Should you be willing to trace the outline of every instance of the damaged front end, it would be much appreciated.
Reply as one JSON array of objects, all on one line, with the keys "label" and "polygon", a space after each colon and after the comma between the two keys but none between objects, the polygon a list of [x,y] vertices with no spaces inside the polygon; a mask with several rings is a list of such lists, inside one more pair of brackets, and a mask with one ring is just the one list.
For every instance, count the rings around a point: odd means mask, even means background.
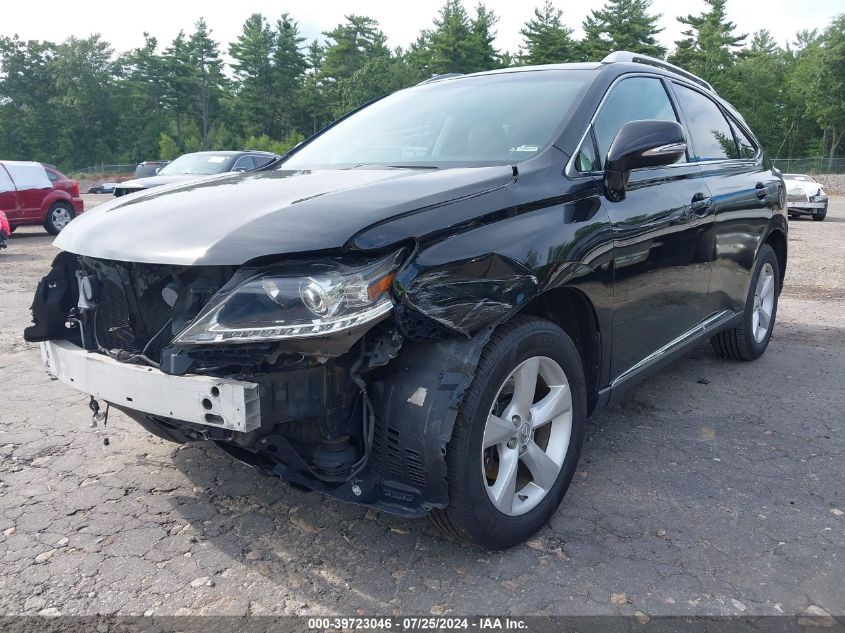
[{"label": "damaged front end", "polygon": [[418,344],[403,337],[403,310],[395,311],[392,284],[407,252],[402,249],[374,256],[314,258],[292,262],[260,262],[243,266],[188,266],[128,263],[61,253],[39,285],[32,308],[34,324],[25,331],[26,340],[41,343],[45,366],[63,382],[113,405],[151,430],[175,431],[186,439],[213,441],[236,459],[302,487],[406,516],[418,516],[447,504],[445,452],[461,395],[468,386],[490,330],[484,329],[472,337],[455,337],[444,331],[437,345]]}]

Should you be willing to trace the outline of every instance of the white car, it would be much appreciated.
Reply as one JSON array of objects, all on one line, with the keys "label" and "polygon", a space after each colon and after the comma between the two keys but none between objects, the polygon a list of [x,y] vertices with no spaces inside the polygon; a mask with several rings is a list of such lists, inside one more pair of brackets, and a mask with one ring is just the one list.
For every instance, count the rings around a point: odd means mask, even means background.
[{"label": "white car", "polygon": [[827,215],[828,205],[828,198],[821,185],[809,175],[795,174],[782,174],[786,186],[788,213],[791,220],[801,215],[810,215],[816,221],[823,221]]}]

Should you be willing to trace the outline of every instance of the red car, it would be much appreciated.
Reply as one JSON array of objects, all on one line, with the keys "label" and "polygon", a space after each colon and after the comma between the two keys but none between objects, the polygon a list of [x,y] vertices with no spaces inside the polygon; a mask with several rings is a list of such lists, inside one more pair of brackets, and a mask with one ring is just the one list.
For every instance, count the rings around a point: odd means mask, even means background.
[{"label": "red car", "polygon": [[83,212],[84,206],[77,183],[64,175],[52,166],[34,162],[10,161],[0,161],[0,209],[5,212],[12,230],[19,226],[28,225],[43,225],[49,233],[56,235],[77,215]]}]

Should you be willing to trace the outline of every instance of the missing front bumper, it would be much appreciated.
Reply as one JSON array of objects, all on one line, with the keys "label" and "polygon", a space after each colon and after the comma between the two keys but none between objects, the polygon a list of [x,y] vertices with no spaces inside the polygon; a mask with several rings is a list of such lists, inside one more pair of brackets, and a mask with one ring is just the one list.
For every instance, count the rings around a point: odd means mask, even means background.
[{"label": "missing front bumper", "polygon": [[42,362],[49,372],[68,386],[113,404],[150,414],[238,432],[250,432],[260,427],[261,421],[259,386],[253,383],[200,375],[172,376],[151,367],[122,363],[103,355],[89,352],[66,341],[47,341],[40,343]]}]

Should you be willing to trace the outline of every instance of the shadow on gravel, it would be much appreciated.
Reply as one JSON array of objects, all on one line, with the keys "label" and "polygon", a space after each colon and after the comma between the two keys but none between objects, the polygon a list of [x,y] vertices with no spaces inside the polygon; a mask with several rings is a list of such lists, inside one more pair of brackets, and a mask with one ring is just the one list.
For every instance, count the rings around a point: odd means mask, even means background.
[{"label": "shadow on gravel", "polygon": [[[827,362],[823,353],[787,369],[783,365],[787,351],[778,344],[757,364],[719,361],[704,345],[639,386],[626,399],[591,420],[575,479],[557,514],[527,543],[503,552],[487,552],[443,539],[424,521],[406,520],[298,490],[238,463],[209,444],[186,445],[174,451],[173,463],[194,486],[193,493],[167,497],[176,511],[214,551],[202,562],[205,574],[221,574],[239,562],[272,581],[288,604],[320,605],[334,611],[360,607],[369,613],[403,610],[422,614],[446,604],[452,613],[617,613],[610,593],[624,590],[630,603],[652,614],[723,612],[724,600],[742,586],[750,612],[770,613],[775,602],[797,612],[802,592],[815,594],[821,606],[837,604],[842,591],[831,589],[835,560],[814,558],[827,546],[828,533],[817,529],[835,519],[827,507],[838,494],[840,444],[832,440],[835,423],[827,399],[817,398],[796,403],[792,394],[814,388],[804,364]],[[813,474],[818,470],[830,471],[822,479]]]}]

